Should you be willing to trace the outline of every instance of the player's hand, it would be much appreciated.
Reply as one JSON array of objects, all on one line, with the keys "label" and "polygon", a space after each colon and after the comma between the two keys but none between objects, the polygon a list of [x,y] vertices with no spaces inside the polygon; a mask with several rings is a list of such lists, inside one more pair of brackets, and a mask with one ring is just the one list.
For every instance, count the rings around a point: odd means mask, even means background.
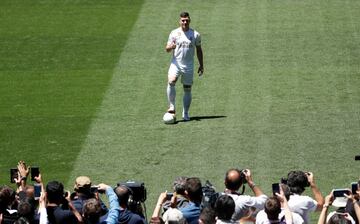
[{"label": "player's hand", "polygon": [[198,69],[198,73],[200,77],[201,76],[203,75],[204,69],[201,65]]}]

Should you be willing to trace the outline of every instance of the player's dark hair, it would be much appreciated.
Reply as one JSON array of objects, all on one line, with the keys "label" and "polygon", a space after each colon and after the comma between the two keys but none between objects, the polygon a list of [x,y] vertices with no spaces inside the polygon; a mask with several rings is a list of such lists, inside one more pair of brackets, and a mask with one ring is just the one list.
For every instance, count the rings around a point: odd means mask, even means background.
[{"label": "player's dark hair", "polygon": [[189,13],[184,11],[185,12],[181,12],[180,14],[180,17],[183,18],[189,17],[190,19],[190,17]]}]

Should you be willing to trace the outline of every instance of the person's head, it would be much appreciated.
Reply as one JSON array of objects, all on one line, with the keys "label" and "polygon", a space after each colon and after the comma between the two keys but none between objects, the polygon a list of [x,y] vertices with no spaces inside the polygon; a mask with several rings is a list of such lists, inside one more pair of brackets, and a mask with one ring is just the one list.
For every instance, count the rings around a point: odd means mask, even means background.
[{"label": "person's head", "polygon": [[287,184],[280,184],[280,186],[282,189],[285,197],[288,202],[291,194],[290,189]]},{"label": "person's head", "polygon": [[199,224],[215,224],[216,222],[216,215],[214,210],[210,207],[205,207],[201,212],[199,218]]},{"label": "person's head", "polygon": [[327,224],[350,224],[355,223],[355,222],[351,216],[350,214],[346,213],[334,213],[332,216],[328,217]]},{"label": "person's head", "polygon": [[27,200],[25,200],[20,202],[17,209],[19,217],[22,217],[29,221],[32,221],[34,217],[35,213],[35,209],[31,203]]},{"label": "person's head", "polygon": [[289,186],[291,193],[300,194],[302,194],[305,190],[305,188],[309,186],[309,183],[307,175],[305,172],[296,170],[298,171],[291,171],[288,173],[287,184]]},{"label": "person's head", "polygon": [[74,190],[76,193],[80,193],[87,194],[87,195],[91,193],[91,181],[89,177],[85,176],[80,176],[76,178],[74,186]]},{"label": "person's head", "polygon": [[185,188],[187,177],[180,176],[180,177],[175,178],[174,182],[173,183],[173,187],[174,191],[178,194],[183,195],[185,194]]},{"label": "person's head", "polygon": [[238,191],[239,189],[242,185],[244,180],[243,179],[242,171],[241,170],[232,168],[227,171],[225,175],[225,187],[229,190],[234,191]]},{"label": "person's head", "polygon": [[195,203],[200,203],[202,199],[203,194],[202,191],[202,185],[200,179],[196,177],[190,177],[192,178],[187,178],[185,188],[185,192],[190,201],[194,202]]},{"label": "person's head", "polygon": [[278,215],[280,214],[281,210],[281,205],[280,201],[277,197],[273,196],[273,197],[268,198],[265,203],[264,208],[265,213],[266,213],[269,220],[278,220]]},{"label": "person's head", "polygon": [[230,220],[235,210],[235,203],[231,196],[227,195],[222,195],[216,200],[215,207],[215,212],[218,219],[223,220]]},{"label": "person's head", "polygon": [[15,200],[15,191],[11,188],[7,186],[4,186],[0,187],[0,213],[3,213],[6,209],[10,207]]},{"label": "person's head", "polygon": [[101,216],[101,207],[100,203],[97,199],[93,198],[86,200],[86,202],[85,202],[82,210],[85,223],[93,224],[98,223],[99,220]]},{"label": "person's head", "polygon": [[189,30],[189,25],[191,21],[190,16],[188,12],[181,12],[180,15],[179,24],[180,22],[180,27],[181,27],[183,31],[185,31]]},{"label": "person's head", "polygon": [[63,184],[57,181],[50,181],[46,186],[46,190],[47,200],[51,203],[59,204],[63,202],[64,198],[64,188]]},{"label": "person's head", "polygon": [[127,207],[130,196],[132,193],[131,189],[126,186],[122,185],[119,186],[115,188],[115,192],[117,196],[121,206],[123,206]]},{"label": "person's head", "polygon": [[165,224],[185,224],[186,222],[186,220],[182,213],[179,209],[175,208],[170,208],[164,213],[162,218]]}]

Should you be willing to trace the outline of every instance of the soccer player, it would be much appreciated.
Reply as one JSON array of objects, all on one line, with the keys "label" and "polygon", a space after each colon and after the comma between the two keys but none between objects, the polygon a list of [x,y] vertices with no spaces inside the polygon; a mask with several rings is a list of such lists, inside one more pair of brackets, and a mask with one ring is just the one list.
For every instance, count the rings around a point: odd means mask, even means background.
[{"label": "soccer player", "polygon": [[196,50],[197,58],[199,63],[198,74],[202,75],[204,70],[203,63],[203,54],[201,46],[201,38],[198,32],[190,28],[190,16],[188,12],[181,12],[179,21],[180,27],[172,31],[169,36],[166,46],[166,52],[172,52],[172,58],[168,73],[168,77],[167,94],[169,106],[168,112],[175,115],[175,102],[176,94],[175,85],[179,77],[181,77],[181,81],[183,85],[184,92],[183,101],[183,109],[182,116],[185,122],[190,120],[189,114],[189,110],[192,98],[191,89],[193,82],[194,62],[195,48]]}]

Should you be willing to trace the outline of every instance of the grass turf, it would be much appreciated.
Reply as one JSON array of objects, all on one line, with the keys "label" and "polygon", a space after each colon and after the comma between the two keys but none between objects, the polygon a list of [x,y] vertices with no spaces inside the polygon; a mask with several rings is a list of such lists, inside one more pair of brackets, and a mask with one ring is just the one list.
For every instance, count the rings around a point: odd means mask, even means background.
[{"label": "grass turf", "polygon": [[[255,181],[269,195],[272,183],[277,181],[293,168],[313,171],[321,190],[325,194],[335,187],[346,187],[359,177],[356,173],[358,164],[352,159],[359,151],[359,63],[359,23],[356,16],[360,6],[356,1],[290,1],[286,2],[260,1],[203,2],[183,1],[181,6],[177,2],[160,1],[144,1],[137,21],[123,44],[115,43],[122,38],[115,38],[108,51],[124,47],[121,55],[115,53],[104,60],[107,50],[101,50],[96,61],[109,62],[103,88],[98,92],[91,91],[85,92],[88,88],[74,88],[67,96],[60,88],[57,102],[45,101],[22,115],[3,107],[1,117],[7,124],[4,146],[8,158],[1,157],[2,171],[19,159],[19,152],[28,153],[40,148],[39,155],[47,155],[51,139],[46,137],[50,130],[56,130],[64,145],[54,144],[50,157],[45,156],[43,161],[53,178],[62,178],[70,188],[75,176],[82,174],[89,175],[96,183],[102,181],[113,184],[120,180],[133,179],[145,181],[148,191],[147,203],[150,215],[159,193],[164,190],[169,190],[173,177],[181,175],[196,176],[212,181],[221,191],[224,172],[230,167],[250,168],[253,172]],[[205,59],[205,77],[201,80],[195,79],[191,115],[197,118],[190,122],[167,126],[160,121],[166,108],[165,87],[170,55],[164,52],[164,46],[170,30],[176,27],[178,14],[182,9],[188,9],[192,17],[192,26],[202,34]],[[66,114],[66,107],[57,106],[68,102],[74,95],[88,98],[71,104],[74,111],[87,111],[88,105],[93,105],[90,115],[81,112],[74,119],[85,119],[82,128],[78,128],[75,121],[69,118],[67,123],[58,118],[58,123],[72,125],[64,129],[55,125],[43,130],[34,125],[45,121],[34,119],[42,116],[41,111],[55,106],[60,114]],[[57,79],[47,88],[39,87],[38,82],[26,90],[21,78],[9,80],[20,90],[1,88],[7,97],[13,97],[22,92],[28,94],[34,91],[49,91],[61,81],[67,86],[73,83],[72,76]],[[89,79],[89,85],[95,85],[98,70],[89,63],[88,69],[82,70],[84,79]],[[88,44],[78,56],[84,60],[68,60],[81,67],[87,57],[81,55],[93,44]],[[29,66],[19,72],[26,77],[37,77]],[[50,55],[62,54],[68,58],[67,52],[55,51],[56,47],[48,45]],[[57,156],[64,156],[55,161],[61,161],[60,167],[55,167],[56,163],[45,163]],[[181,107],[182,90],[178,84],[178,107]],[[2,73],[13,77],[11,69],[1,69]],[[35,102],[39,102],[44,95],[34,95]],[[55,62],[52,66],[63,69],[67,67]],[[70,164],[68,159],[76,157],[76,161]],[[109,7],[114,12],[122,7]],[[2,106],[8,102],[4,96]],[[89,9],[97,8],[89,3]],[[101,30],[98,26],[93,32]],[[14,61],[23,59],[14,57]]]}]

